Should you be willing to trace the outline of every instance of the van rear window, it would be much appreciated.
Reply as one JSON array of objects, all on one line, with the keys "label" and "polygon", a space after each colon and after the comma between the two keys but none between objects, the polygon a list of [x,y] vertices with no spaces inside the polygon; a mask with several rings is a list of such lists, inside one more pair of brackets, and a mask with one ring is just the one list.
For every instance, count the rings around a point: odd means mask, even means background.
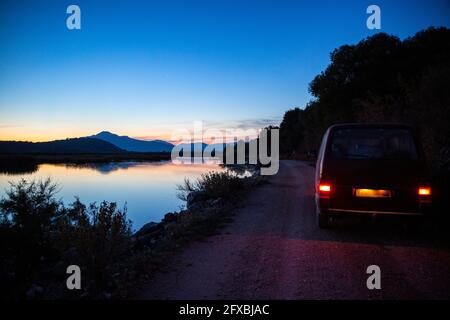
[{"label": "van rear window", "polygon": [[331,145],[331,157],[334,159],[375,159],[398,160],[414,160],[418,159],[417,149],[411,131],[407,129],[395,128],[343,128],[334,130]]}]

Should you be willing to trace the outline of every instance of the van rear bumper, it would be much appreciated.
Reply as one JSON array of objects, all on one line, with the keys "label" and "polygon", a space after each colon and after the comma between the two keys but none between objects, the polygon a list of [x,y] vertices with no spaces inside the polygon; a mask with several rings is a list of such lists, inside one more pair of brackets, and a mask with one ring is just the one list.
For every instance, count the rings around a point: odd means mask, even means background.
[{"label": "van rear bumper", "polygon": [[327,215],[351,215],[355,216],[368,215],[386,215],[409,216],[429,216],[433,215],[432,203],[431,201],[425,202],[419,202],[414,206],[408,205],[403,208],[400,206],[397,208],[382,207],[382,206],[371,208],[367,206],[363,207],[354,206],[349,208],[350,207],[342,207],[335,205],[331,204],[329,199],[319,198],[316,194],[316,202],[317,212]]},{"label": "van rear bumper", "polygon": [[330,214],[343,215],[395,215],[414,216],[421,216],[425,214],[422,212],[411,212],[389,211],[382,211],[360,210],[353,210],[341,209],[329,208],[325,210],[321,210],[322,212],[325,211],[324,213]]}]

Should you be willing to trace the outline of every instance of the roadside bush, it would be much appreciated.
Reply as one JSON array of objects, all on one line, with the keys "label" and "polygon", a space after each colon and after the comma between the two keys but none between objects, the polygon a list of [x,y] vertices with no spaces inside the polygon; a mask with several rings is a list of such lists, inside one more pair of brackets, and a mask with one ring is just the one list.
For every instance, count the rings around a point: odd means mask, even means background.
[{"label": "roadside bush", "polygon": [[229,198],[237,195],[239,191],[244,189],[245,180],[228,171],[221,172],[209,172],[201,175],[201,177],[194,181],[187,179],[185,179],[183,184],[177,186],[178,194],[179,198],[186,201],[188,193],[199,191],[204,193],[207,198]]},{"label": "roadside bush", "polygon": [[[23,180],[10,186],[5,198],[0,200],[0,269],[1,273],[0,278],[1,295],[10,298],[25,298],[30,287],[43,287],[57,281],[60,287],[65,287],[65,268],[71,264],[79,265],[82,271],[85,295],[94,295],[110,285],[109,277],[116,264],[121,262],[120,258],[130,247],[131,223],[126,217],[126,207],[119,211],[116,204],[104,201],[100,205],[92,204],[86,207],[78,198],[67,208],[56,198],[57,186],[49,179],[40,182]],[[43,297],[48,293],[44,292]]]},{"label": "roadside bush", "polygon": [[40,273],[44,264],[54,259],[57,254],[53,246],[55,233],[57,233],[55,222],[64,212],[63,206],[55,197],[58,187],[48,179],[40,182],[20,180],[17,184],[11,184],[10,188],[6,193],[6,197],[0,201],[1,239],[1,254],[2,266],[1,287],[14,284],[11,289],[14,296],[19,296],[24,294],[26,288]]},{"label": "roadside bush", "polygon": [[73,264],[79,265],[82,269],[83,273],[83,278],[87,281],[94,292],[105,289],[110,286],[109,277],[116,264],[125,253],[127,253],[130,246],[131,228],[131,221],[127,220],[126,215],[126,207],[118,211],[116,203],[111,203],[104,201],[98,205],[93,203],[88,206],[85,205],[77,198],[66,210],[66,214],[64,220],[60,221],[61,238],[61,242],[66,251],[64,258],[68,265]]}]

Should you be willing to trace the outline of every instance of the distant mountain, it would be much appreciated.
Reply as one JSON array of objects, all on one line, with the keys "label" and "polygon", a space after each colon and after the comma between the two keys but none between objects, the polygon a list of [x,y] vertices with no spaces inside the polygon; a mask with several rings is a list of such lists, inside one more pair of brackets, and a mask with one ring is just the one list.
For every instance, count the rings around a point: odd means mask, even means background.
[{"label": "distant mountain", "polygon": [[179,144],[175,146],[174,147],[174,152],[178,151],[180,154],[181,150],[183,150],[187,152],[187,153],[194,152],[194,148],[198,148],[199,150],[201,147],[202,152],[212,152],[212,155],[215,155],[216,152],[226,152],[226,149],[230,147],[233,148],[236,146],[236,142],[226,143],[220,143],[208,144],[197,142],[195,143],[191,143]]},{"label": "distant mountain", "polygon": [[202,151],[203,152],[208,145],[204,143],[197,142],[195,143],[185,143],[179,144],[173,147],[173,152],[177,152],[179,153],[182,151],[187,153],[188,154],[192,153],[197,149]]},{"label": "distant mountain", "polygon": [[120,136],[107,131],[104,131],[94,135],[86,138],[93,138],[102,140],[110,143],[124,150],[134,152],[170,152],[174,146],[172,144],[165,141],[159,140],[146,141],[142,140],[134,139],[127,136]]},{"label": "distant mountain", "polygon": [[226,149],[227,145],[228,144],[222,143],[214,143],[216,144],[211,144],[207,145],[207,151],[210,151],[215,150],[217,152],[222,152]]},{"label": "distant mountain", "polygon": [[40,142],[36,143],[30,142],[4,141],[0,141],[0,153],[6,154],[37,153],[60,154],[65,154],[72,153],[76,154],[97,153],[121,153],[125,151],[117,147],[112,144],[102,140],[90,138],[73,138],[75,139],[58,140],[46,142]]},{"label": "distant mountain", "polygon": [[150,152],[167,152],[184,150],[187,154],[194,151],[195,147],[204,151],[207,147],[209,151],[222,152],[228,147],[234,145],[234,143],[224,144],[213,144],[209,145],[201,142],[174,145],[165,141],[159,140],[146,141],[131,138],[127,136],[121,136],[105,131],[86,137],[35,143],[31,142],[13,141],[0,141],[0,153],[6,154],[19,153],[44,153],[51,154],[84,153],[88,154],[99,153]]},{"label": "distant mountain", "polygon": [[209,144],[208,146],[208,150],[214,150],[218,152],[225,152],[227,148],[232,147],[232,148],[236,146],[236,142],[232,142],[230,143],[221,143]]}]

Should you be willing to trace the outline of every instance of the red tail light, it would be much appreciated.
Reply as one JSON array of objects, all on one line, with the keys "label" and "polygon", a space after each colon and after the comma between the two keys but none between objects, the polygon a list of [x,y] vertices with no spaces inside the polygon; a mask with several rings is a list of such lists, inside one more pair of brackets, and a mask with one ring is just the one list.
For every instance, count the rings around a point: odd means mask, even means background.
[{"label": "red tail light", "polygon": [[332,191],[332,187],[330,183],[327,183],[323,182],[318,185],[318,189],[320,198],[329,198]]},{"label": "red tail light", "polygon": [[431,188],[429,187],[419,187],[418,190],[418,195],[423,197],[430,196],[431,196]]},{"label": "red tail light", "polygon": [[319,184],[319,189],[320,193],[330,193],[331,191],[331,185],[329,184]]}]

